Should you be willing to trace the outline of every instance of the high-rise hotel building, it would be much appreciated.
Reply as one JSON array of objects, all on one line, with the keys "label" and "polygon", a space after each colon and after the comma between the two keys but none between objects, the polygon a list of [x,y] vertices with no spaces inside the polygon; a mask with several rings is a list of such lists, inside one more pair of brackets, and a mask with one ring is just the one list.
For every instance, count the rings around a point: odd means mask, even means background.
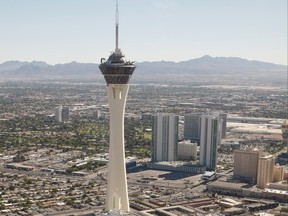
[{"label": "high-rise hotel building", "polygon": [[69,120],[69,107],[67,106],[62,106],[62,105],[58,107],[57,108],[55,112],[55,118],[56,122],[65,122]]},{"label": "high-rise hotel building", "polygon": [[201,114],[191,113],[193,114],[186,114],[184,117],[184,139],[186,140],[190,139],[188,140],[195,142],[199,142],[201,133]]},{"label": "high-rise hotel building", "polygon": [[258,150],[249,151],[247,150],[235,150],[234,153],[234,176],[236,176],[246,180],[252,181],[254,179],[256,182],[257,178],[258,167],[258,163],[259,157],[263,154]]},{"label": "high-rise hotel building", "polygon": [[209,170],[213,170],[216,168],[217,160],[217,148],[221,141],[221,125],[222,121],[219,115],[204,115],[202,116],[201,117],[201,126],[200,147],[200,165],[205,166]]},{"label": "high-rise hotel building", "polygon": [[152,117],[152,161],[154,162],[165,161],[173,161],[177,160],[178,137],[178,127],[179,117],[174,114],[165,114],[159,113],[153,116]]},{"label": "high-rise hotel building", "polygon": [[275,156],[273,155],[267,155],[265,156],[259,157],[258,163],[257,182],[257,187],[261,188],[262,189],[266,187],[267,183],[269,183],[273,182],[273,178],[275,162]]},{"label": "high-rise hotel building", "polygon": [[[198,142],[199,144],[201,133],[201,117],[203,114],[196,113],[193,113],[189,114],[185,114],[184,119],[184,139],[188,139],[193,142]],[[220,129],[221,131],[221,138],[225,138],[226,137],[227,123],[227,113],[216,113],[212,115],[216,115],[220,117],[221,119]]]}]

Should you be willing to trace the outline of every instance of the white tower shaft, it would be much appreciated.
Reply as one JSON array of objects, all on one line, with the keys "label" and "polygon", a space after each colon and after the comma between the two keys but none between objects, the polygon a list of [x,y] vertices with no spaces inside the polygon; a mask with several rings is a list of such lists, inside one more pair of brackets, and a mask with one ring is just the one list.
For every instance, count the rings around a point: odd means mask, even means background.
[{"label": "white tower shaft", "polygon": [[125,163],[124,132],[124,119],[126,100],[129,88],[128,84],[109,84],[106,88],[108,95],[110,111],[110,140],[109,153],[108,176],[108,181],[106,201],[106,210],[122,210],[128,212],[130,211],[129,204],[128,194],[127,190],[126,169]]}]

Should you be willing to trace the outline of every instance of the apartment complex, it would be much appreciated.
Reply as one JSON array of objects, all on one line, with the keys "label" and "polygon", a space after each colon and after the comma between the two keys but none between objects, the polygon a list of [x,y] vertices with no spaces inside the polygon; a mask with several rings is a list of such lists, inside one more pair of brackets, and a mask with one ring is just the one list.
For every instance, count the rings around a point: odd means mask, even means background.
[{"label": "apartment complex", "polygon": [[201,126],[200,147],[200,164],[201,166],[205,166],[209,170],[213,170],[216,168],[217,160],[217,148],[220,143],[221,139],[221,119],[219,116],[215,115],[204,115],[202,116],[201,117]]},{"label": "apartment complex", "polygon": [[184,139],[188,140],[188,139],[194,142],[197,141],[198,143],[200,139],[201,121],[201,114],[186,114],[184,117]]},{"label": "apartment complex", "polygon": [[178,140],[178,127],[179,117],[174,114],[165,114],[159,113],[153,116],[152,117],[152,161],[154,162],[165,161],[173,161],[177,160]]}]

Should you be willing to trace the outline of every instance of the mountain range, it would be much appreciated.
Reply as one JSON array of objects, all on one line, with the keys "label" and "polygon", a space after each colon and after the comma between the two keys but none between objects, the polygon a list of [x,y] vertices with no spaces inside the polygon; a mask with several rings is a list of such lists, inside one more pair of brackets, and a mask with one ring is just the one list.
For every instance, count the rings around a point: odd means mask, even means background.
[{"label": "mountain range", "polygon": [[[251,61],[236,57],[213,57],[206,55],[202,57],[186,61],[176,62],[168,61],[144,62],[136,63],[137,68],[132,77],[133,82],[142,82],[160,81],[165,82],[178,81],[183,82],[187,81],[202,82],[215,82],[216,80],[226,82],[239,80],[239,82],[247,81],[266,82],[277,83],[282,84],[287,78],[287,66],[258,61]],[[27,62],[15,61],[8,61],[0,64],[0,81],[11,80],[84,80],[99,81],[104,80],[99,69],[98,68],[99,64],[91,63],[80,63],[74,62],[63,64],[50,65],[44,62],[38,61]]]}]

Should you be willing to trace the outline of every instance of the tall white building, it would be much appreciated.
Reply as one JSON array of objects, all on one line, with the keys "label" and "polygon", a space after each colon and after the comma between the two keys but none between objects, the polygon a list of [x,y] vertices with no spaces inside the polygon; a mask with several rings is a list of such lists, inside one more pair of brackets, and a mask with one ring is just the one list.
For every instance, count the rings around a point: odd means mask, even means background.
[{"label": "tall white building", "polygon": [[178,160],[196,160],[197,158],[197,143],[191,143],[190,140],[185,140],[183,141],[178,143],[178,157],[177,155]]},{"label": "tall white building", "polygon": [[221,122],[222,124],[221,118],[217,115],[204,115],[202,116],[201,117],[201,126],[200,147],[200,165],[205,166],[209,170],[213,170],[216,168],[217,160],[217,146],[220,144],[221,140]]},{"label": "tall white building", "polygon": [[62,105],[58,107],[55,112],[55,120],[58,122],[65,122],[69,120],[69,107],[67,106],[62,106]]},{"label": "tall white building", "polygon": [[158,113],[158,114],[153,116],[152,119],[152,161],[156,162],[161,161],[173,161],[177,160],[178,137],[178,125],[179,117],[174,115],[175,114],[167,114]]}]

